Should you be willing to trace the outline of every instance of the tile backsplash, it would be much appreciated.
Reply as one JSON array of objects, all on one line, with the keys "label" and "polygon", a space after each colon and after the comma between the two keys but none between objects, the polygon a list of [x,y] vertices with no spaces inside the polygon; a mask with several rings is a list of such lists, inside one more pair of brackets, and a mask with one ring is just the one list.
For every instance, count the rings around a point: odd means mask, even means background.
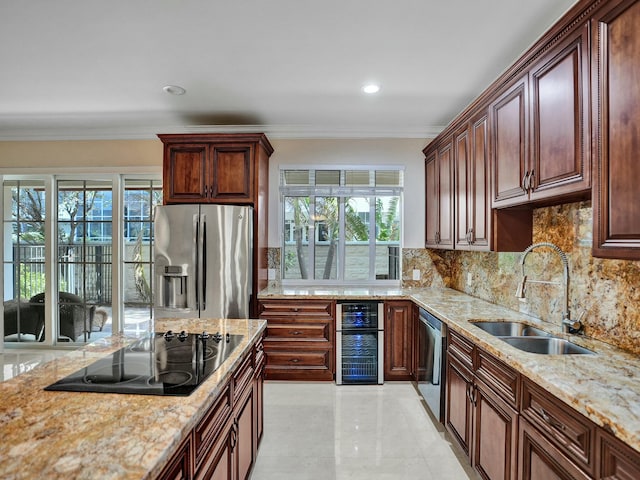
[{"label": "tile backsplash", "polygon": [[[594,258],[591,254],[592,210],[590,201],[534,209],[533,243],[550,242],[556,244],[566,253],[569,265],[569,306],[572,318],[579,318],[585,326],[585,334],[640,355],[640,262]],[[448,251],[417,249],[403,249],[403,272],[410,272],[414,268],[433,271],[432,275],[425,275],[419,283],[403,278],[403,286],[407,287],[444,285],[499,305],[555,323],[560,324],[563,307],[563,290],[560,285],[527,283],[525,303],[516,298],[515,293],[521,277],[520,252],[511,253]],[[527,257],[525,267],[528,280],[562,281],[562,264],[558,255],[548,248],[534,249]]]}]

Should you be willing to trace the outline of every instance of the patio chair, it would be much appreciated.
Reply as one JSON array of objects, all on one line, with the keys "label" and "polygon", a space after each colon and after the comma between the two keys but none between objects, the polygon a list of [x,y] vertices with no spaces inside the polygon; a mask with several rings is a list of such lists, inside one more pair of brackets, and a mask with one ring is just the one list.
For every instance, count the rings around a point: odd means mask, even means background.
[{"label": "patio chair", "polygon": [[16,299],[12,299],[4,302],[4,340],[8,342],[42,342],[44,339],[44,317],[38,313],[37,308],[25,301]]},{"label": "patio chair", "polygon": [[[85,305],[81,297],[68,292],[58,292],[59,310],[59,334],[62,339],[67,338],[71,341],[75,341],[86,333],[89,339],[93,326],[93,322],[96,308],[95,305]],[[44,311],[45,293],[39,293],[30,298],[29,302],[35,308],[39,308],[39,312],[43,317]]]}]

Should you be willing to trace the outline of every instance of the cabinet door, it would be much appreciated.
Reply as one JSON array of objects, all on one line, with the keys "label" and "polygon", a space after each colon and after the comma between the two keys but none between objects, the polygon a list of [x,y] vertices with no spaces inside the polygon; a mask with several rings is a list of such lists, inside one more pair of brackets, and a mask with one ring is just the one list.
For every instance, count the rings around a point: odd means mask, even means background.
[{"label": "cabinet door", "polygon": [[254,426],[255,425],[254,418],[253,391],[250,387],[247,394],[242,400],[237,408],[235,427],[236,434],[236,438],[233,444],[235,467],[235,472],[238,474],[233,476],[239,480],[248,480],[255,459],[254,454],[255,449],[254,446],[255,439]]},{"label": "cabinet door", "polygon": [[640,28],[640,1],[634,0],[604,2],[604,8],[597,13],[592,25],[594,55],[592,60],[593,116],[596,174],[593,203],[594,240],[593,255],[598,257],[640,259],[640,189],[637,184],[640,177],[640,163],[637,157],[640,150],[640,69]]},{"label": "cabinet door", "polygon": [[474,406],[474,435],[472,465],[481,474],[482,478],[493,480],[516,479],[518,422],[518,415],[516,410],[511,407],[481,382],[477,381],[472,398]]},{"label": "cabinet door", "polygon": [[192,444],[189,436],[170,460],[158,477],[161,480],[179,480],[191,478],[193,470],[192,463]]},{"label": "cabinet door", "polygon": [[414,306],[412,302],[404,301],[387,301],[385,305],[384,332],[384,380],[411,380],[413,372],[413,351],[412,347],[413,339],[413,310]]},{"label": "cabinet door", "polygon": [[218,203],[230,202],[237,203],[253,203],[253,197],[252,192],[253,168],[252,156],[254,148],[250,145],[212,145],[211,152],[211,190],[210,197]]},{"label": "cabinet door", "polygon": [[561,44],[550,51],[530,69],[532,144],[531,166],[529,176],[529,183],[531,187],[530,199],[534,200],[589,190],[591,185],[589,146],[590,131],[589,126],[589,24],[587,23]]},{"label": "cabinet door", "polygon": [[439,190],[438,185],[439,181],[437,167],[437,150],[434,150],[427,154],[425,161],[425,210],[426,214],[425,229],[425,246],[428,248],[437,248],[438,244],[437,239],[439,227]]},{"label": "cabinet door", "polygon": [[472,425],[473,405],[471,401],[472,375],[466,368],[459,363],[455,357],[448,355],[446,379],[445,424],[446,428],[456,440],[459,445],[468,456],[470,452]]},{"label": "cabinet door", "polygon": [[469,127],[466,125],[454,134],[454,159],[455,183],[454,181],[455,199],[454,206],[455,212],[454,218],[455,249],[464,249],[471,245],[470,230],[472,230],[471,212],[473,201],[473,195],[471,191],[470,166],[470,142]]},{"label": "cabinet door", "polygon": [[527,113],[528,91],[528,77],[526,75],[517,81],[493,102],[490,108],[492,140],[493,198],[492,204],[494,208],[508,206],[528,201],[527,191],[525,187],[529,177],[528,140],[528,117]]},{"label": "cabinet door", "polygon": [[591,478],[574,465],[564,454],[557,449],[533,426],[523,418],[520,418],[519,437],[518,480],[575,480]]},{"label": "cabinet door", "polygon": [[163,181],[164,203],[182,203],[193,202],[197,203],[206,200],[208,179],[207,156],[208,148],[206,144],[167,144],[165,148],[163,171]]},{"label": "cabinet door", "polygon": [[439,148],[437,159],[438,163],[439,205],[439,221],[438,246],[441,248],[453,248],[454,240],[454,223],[453,219],[454,213],[453,207],[454,203],[453,197],[454,193],[453,182],[454,177],[453,162],[453,139],[451,139]]},{"label": "cabinet door", "polygon": [[468,178],[470,183],[469,187],[470,199],[469,205],[471,249],[488,251],[490,247],[491,223],[490,171],[488,148],[488,118],[485,112],[472,119],[471,125],[471,149]]},{"label": "cabinet door", "polygon": [[483,112],[471,119],[468,125],[458,131],[454,137],[455,203],[455,248],[463,250],[475,250],[488,251],[490,247],[490,200],[489,185],[490,176],[487,137],[488,133],[487,124],[487,114]]},{"label": "cabinet door", "polygon": [[208,451],[198,469],[194,478],[197,480],[234,480],[233,458],[234,460],[232,444],[235,440],[235,435],[233,419],[229,418],[217,438],[215,442]]}]

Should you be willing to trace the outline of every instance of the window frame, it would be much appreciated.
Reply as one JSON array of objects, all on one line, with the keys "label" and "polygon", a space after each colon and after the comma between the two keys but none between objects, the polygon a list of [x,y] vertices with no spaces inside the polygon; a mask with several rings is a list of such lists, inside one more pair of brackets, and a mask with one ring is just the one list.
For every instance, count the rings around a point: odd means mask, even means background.
[{"label": "window frame", "polygon": [[[39,168],[39,174],[33,174],[31,169],[10,168],[0,169],[0,184],[4,187],[5,181],[24,180],[38,180],[44,182],[46,198],[45,212],[45,269],[46,275],[45,290],[45,338],[43,342],[4,342],[4,324],[0,324],[0,353],[5,347],[14,348],[57,348],[61,349],[76,348],[86,342],[58,342],[53,330],[58,331],[57,306],[58,277],[57,270],[57,259],[58,237],[57,233],[58,205],[57,180],[77,180],[106,181],[111,182],[113,219],[112,224],[112,279],[111,304],[112,332],[115,334],[123,331],[124,323],[124,292],[125,284],[123,276],[125,266],[124,227],[124,192],[125,180],[158,181],[161,189],[162,183],[162,169],[158,167],[138,167],[106,168],[91,168],[81,171],[77,168]],[[5,240],[4,235],[1,240],[3,255],[3,265],[7,264],[4,258]],[[4,195],[0,199],[0,208],[6,209]],[[0,288],[4,293],[4,273],[0,279]]]},{"label": "window frame", "polygon": [[[280,259],[280,283],[284,286],[290,285],[327,286],[325,285],[400,287],[402,278],[402,265],[401,261],[404,225],[403,217],[404,183],[404,166],[395,165],[279,165],[279,214],[278,233],[281,252]],[[400,224],[398,244],[399,256],[398,279],[376,279],[375,262],[376,258],[375,251],[376,246],[375,221],[369,224],[369,279],[345,280],[345,251],[347,242],[345,240],[345,198],[350,197],[367,197],[369,201],[369,218],[375,218],[376,198],[398,196],[398,217]],[[337,192],[339,211],[339,230],[337,266],[337,279],[315,279],[315,246],[324,242],[317,242],[316,220],[311,219],[307,230],[306,241],[308,270],[313,272],[314,279],[285,278],[285,261],[287,241],[285,237],[286,211],[285,197],[306,196],[301,194],[314,190],[315,195],[309,195],[309,210],[315,209],[314,198],[332,196],[330,192]],[[340,171],[341,186],[329,186],[325,184],[315,185],[295,185],[283,185],[284,171]],[[352,172],[366,169],[374,179],[377,171],[398,171],[400,176],[399,186],[347,186],[343,184],[347,171]],[[345,195],[349,190],[353,195]],[[290,228],[291,236],[294,228]]]}]

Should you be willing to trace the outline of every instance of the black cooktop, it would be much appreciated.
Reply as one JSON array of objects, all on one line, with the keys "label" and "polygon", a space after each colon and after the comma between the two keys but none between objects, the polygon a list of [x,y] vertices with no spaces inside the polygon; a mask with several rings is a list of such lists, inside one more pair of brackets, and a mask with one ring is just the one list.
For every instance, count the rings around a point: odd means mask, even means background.
[{"label": "black cooktop", "polygon": [[133,343],[46,387],[44,390],[87,392],[115,393],[175,396],[188,396],[225,361],[243,339],[243,335],[192,333],[168,331],[164,333],[156,332]]}]

